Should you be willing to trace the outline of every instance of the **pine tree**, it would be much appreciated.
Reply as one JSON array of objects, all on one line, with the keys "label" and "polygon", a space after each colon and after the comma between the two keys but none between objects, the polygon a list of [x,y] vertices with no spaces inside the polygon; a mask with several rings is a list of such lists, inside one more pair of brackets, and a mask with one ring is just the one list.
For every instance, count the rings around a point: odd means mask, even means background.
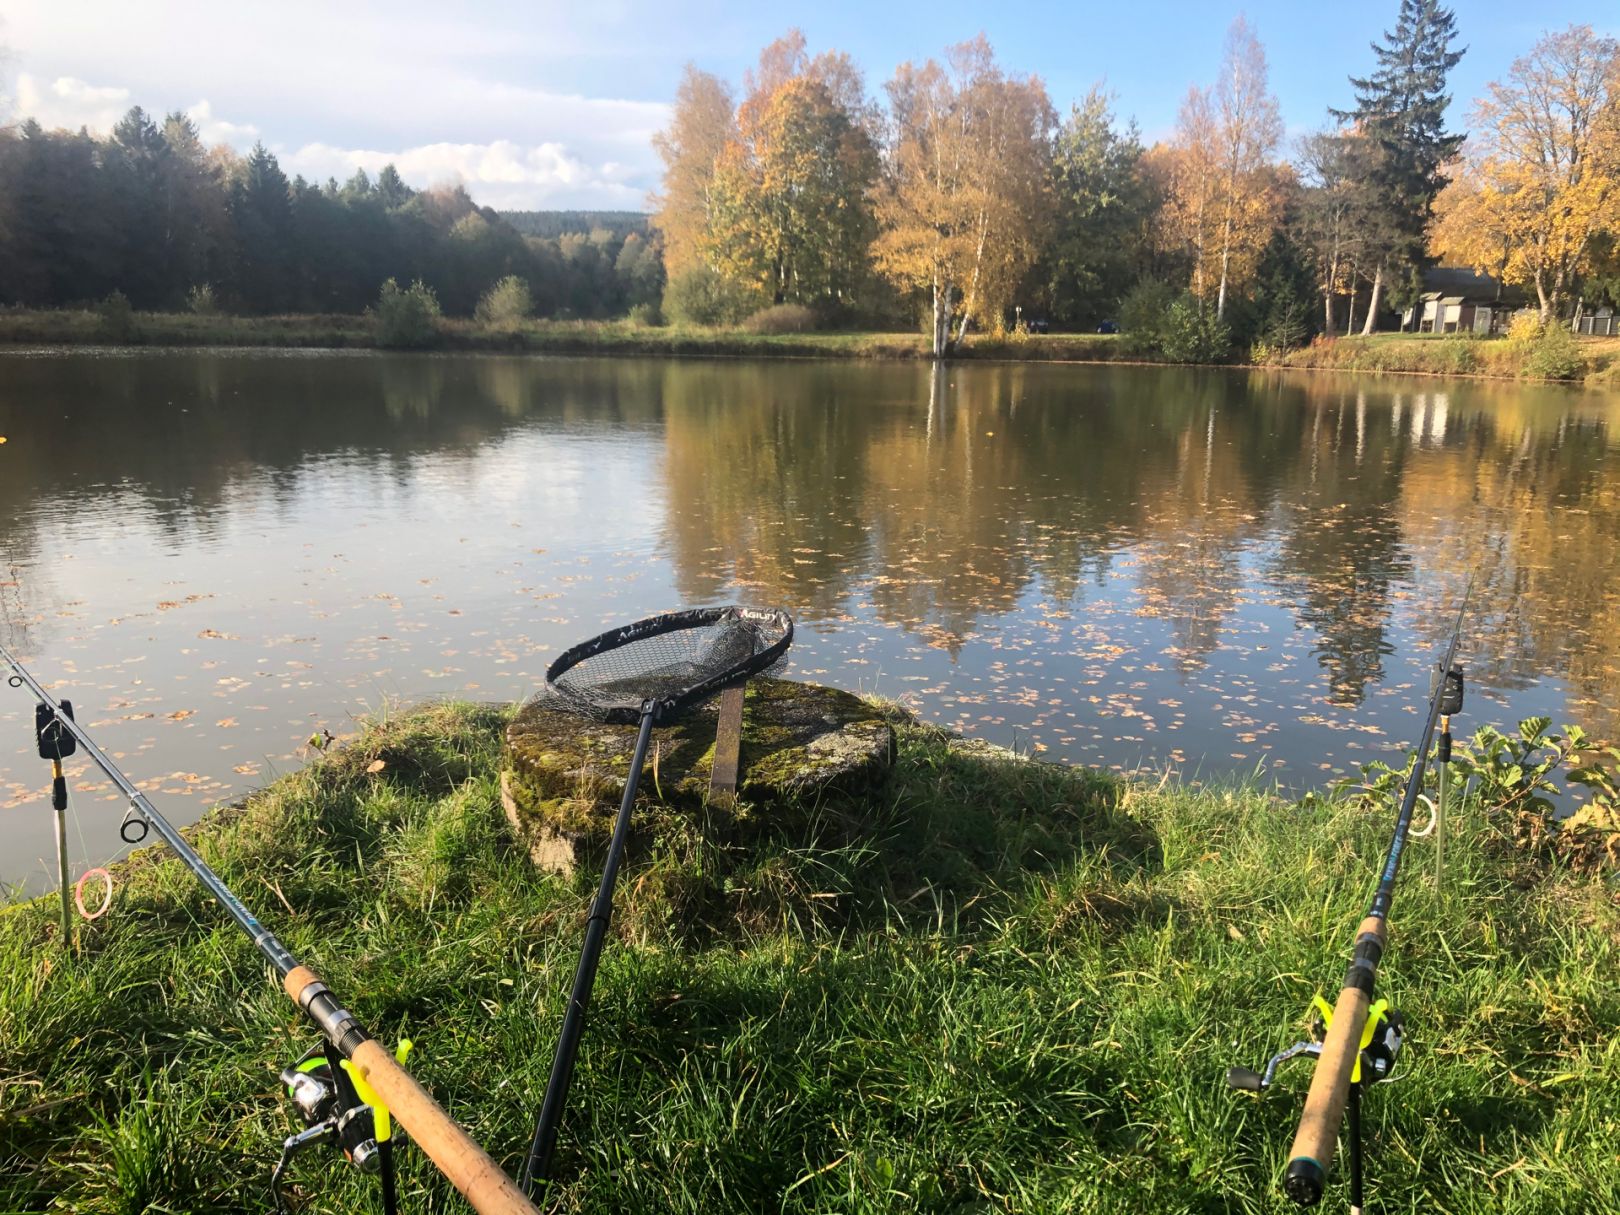
[{"label": "pine tree", "polygon": [[292,231],[289,183],[275,156],[260,143],[254,146],[231,190],[230,210],[237,242],[235,285],[237,295],[252,311],[271,312],[289,308],[292,279],[289,265]]},{"label": "pine tree", "polygon": [[1357,100],[1353,110],[1331,111],[1336,119],[1353,123],[1374,141],[1379,153],[1372,180],[1386,214],[1385,223],[1395,236],[1385,261],[1379,265],[1367,321],[1369,333],[1376,318],[1382,288],[1428,265],[1427,234],[1432,221],[1434,200],[1448,181],[1443,167],[1457,154],[1465,136],[1446,132],[1444,116],[1451,99],[1446,90],[1446,78],[1467,50],[1451,48],[1456,36],[1455,14],[1435,0],[1402,0],[1395,30],[1386,32],[1382,43],[1371,44],[1378,66],[1369,77],[1349,79]]}]

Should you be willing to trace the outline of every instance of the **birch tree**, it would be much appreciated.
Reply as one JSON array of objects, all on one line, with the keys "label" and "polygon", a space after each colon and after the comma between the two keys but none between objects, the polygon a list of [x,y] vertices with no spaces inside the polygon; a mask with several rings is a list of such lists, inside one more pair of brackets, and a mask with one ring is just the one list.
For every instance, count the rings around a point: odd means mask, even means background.
[{"label": "birch tree", "polygon": [[1268,91],[1265,51],[1241,14],[1229,28],[1221,75],[1213,92],[1212,103],[1219,171],[1218,202],[1219,283],[1216,316],[1224,319],[1230,284],[1240,268],[1246,276],[1275,225],[1277,206],[1270,160],[1283,131],[1276,99]]},{"label": "birch tree", "polygon": [[888,86],[893,131],[885,186],[877,202],[881,232],[873,247],[876,268],[900,287],[928,293],[931,306],[933,355],[942,358],[975,318],[997,324],[1016,284],[1038,257],[1050,199],[1051,133],[1057,118],[1038,77],[1008,77],[999,68],[983,35],[948,50],[944,67],[932,59],[921,66],[903,63]]},{"label": "birch tree", "polygon": [[1277,103],[1268,90],[1265,54],[1245,19],[1240,16],[1229,29],[1220,77],[1212,88],[1191,87],[1182,104],[1170,145],[1170,193],[1166,226],[1192,255],[1192,291],[1202,300],[1214,293],[1217,319],[1223,319],[1231,291],[1252,273],[1253,265],[1275,226],[1278,208],[1275,171],[1269,160],[1282,134]]},{"label": "birch tree", "polygon": [[724,81],[689,64],[679,84],[670,127],[653,136],[653,144],[665,166],[662,193],[652,199],[655,206],[654,224],[663,232],[666,270],[672,276],[704,262],[706,241],[715,200],[713,187],[717,162],[728,143],[736,137],[736,123],[731,94]]}]

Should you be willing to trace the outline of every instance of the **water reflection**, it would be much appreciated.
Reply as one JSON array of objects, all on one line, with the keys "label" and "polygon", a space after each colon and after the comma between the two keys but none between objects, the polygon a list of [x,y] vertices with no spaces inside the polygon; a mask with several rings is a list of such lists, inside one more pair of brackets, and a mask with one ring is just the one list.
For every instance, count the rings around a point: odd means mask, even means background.
[{"label": "water reflection", "polygon": [[[1005,740],[1016,725],[1055,754],[1088,762],[1344,768],[1407,732],[1402,704],[1470,574],[1476,583],[1470,651],[1475,680],[1504,699],[1502,718],[1539,709],[1616,729],[1612,683],[1620,650],[1612,396],[1556,388],[1174,369],[326,355],[147,354],[0,358],[0,624],[9,639],[72,673],[92,671],[109,707],[151,699],[155,715],[185,681],[256,686],[251,746],[291,764],[295,724],[348,707],[345,690],[367,681],[403,698],[451,691],[522,695],[544,663],[527,660],[611,618],[735,596],[788,605],[806,622],[799,665],[841,683],[910,695],[928,714]],[[253,782],[212,741],[146,733],[132,742],[149,754],[180,752],[210,795]],[[0,742],[0,804],[30,797],[38,781],[9,735]],[[273,646],[295,649],[313,687],[254,685]],[[129,693],[137,659],[147,692]]]}]

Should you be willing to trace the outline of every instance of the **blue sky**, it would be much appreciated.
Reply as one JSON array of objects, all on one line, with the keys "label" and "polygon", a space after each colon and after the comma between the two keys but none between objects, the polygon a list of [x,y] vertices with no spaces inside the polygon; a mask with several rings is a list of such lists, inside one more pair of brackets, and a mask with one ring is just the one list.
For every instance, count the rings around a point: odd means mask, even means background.
[{"label": "blue sky", "polygon": [[[1119,113],[1137,118],[1148,140],[1167,134],[1188,85],[1212,80],[1227,25],[1241,10],[1255,26],[1269,56],[1273,86],[1291,135],[1317,128],[1329,107],[1350,101],[1346,77],[1370,67],[1368,43],[1393,22],[1398,0],[1311,6],[1283,1],[1018,4],[849,0],[778,6],[736,3],[538,2],[449,5],[420,3],[176,0],[138,5],[119,0],[0,0],[7,116],[38,115],[46,124],[104,129],[130,104],[191,111],[208,138],[244,148],[261,138],[294,171],[318,180],[395,160],[414,185],[461,179],[479,201],[502,207],[640,207],[659,169],[647,140],[663,123],[682,66],[689,61],[736,81],[763,45],[794,24],[804,29],[813,51],[835,46],[853,54],[875,92],[899,62],[936,56],[945,45],[985,31],[1008,70],[1040,74],[1060,111],[1099,80],[1116,94]],[[1532,6],[1497,0],[1454,0],[1462,38],[1471,50],[1454,75],[1454,122],[1465,123],[1470,102],[1544,31],[1583,22],[1620,35],[1615,5],[1546,0]]]}]

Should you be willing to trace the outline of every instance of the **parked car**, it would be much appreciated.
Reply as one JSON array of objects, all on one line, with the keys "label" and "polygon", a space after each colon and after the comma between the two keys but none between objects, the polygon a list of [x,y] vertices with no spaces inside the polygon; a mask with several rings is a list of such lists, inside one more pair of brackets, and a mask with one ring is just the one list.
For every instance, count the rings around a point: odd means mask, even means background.
[{"label": "parked car", "polygon": [[1097,325],[1095,333],[1100,334],[1119,334],[1119,328],[1117,322],[1110,320],[1104,320]]}]

